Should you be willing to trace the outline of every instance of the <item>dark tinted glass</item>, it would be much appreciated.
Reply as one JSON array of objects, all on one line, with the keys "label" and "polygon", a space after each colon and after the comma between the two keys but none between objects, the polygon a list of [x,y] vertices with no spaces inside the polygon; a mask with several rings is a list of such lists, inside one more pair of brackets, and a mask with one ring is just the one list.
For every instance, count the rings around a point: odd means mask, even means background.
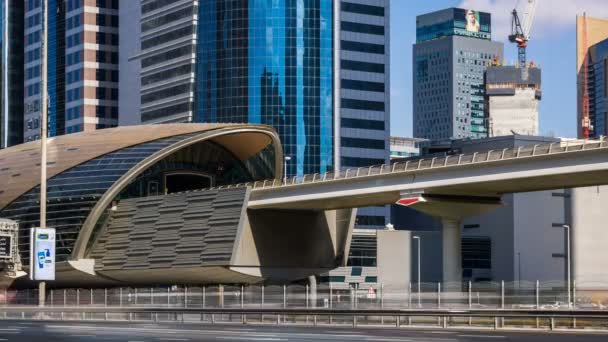
[{"label": "dark tinted glass", "polygon": [[380,82],[376,82],[364,81],[355,80],[341,79],[341,87],[345,89],[360,90],[364,91],[383,92],[385,91],[385,84]]},{"label": "dark tinted glass", "polygon": [[341,7],[341,11],[362,14],[377,16],[384,16],[384,8],[379,6],[367,5],[342,1],[340,5]]},{"label": "dark tinted glass", "polygon": [[385,121],[373,120],[359,119],[345,118],[341,118],[341,127],[350,128],[362,129],[381,130],[385,129]]}]

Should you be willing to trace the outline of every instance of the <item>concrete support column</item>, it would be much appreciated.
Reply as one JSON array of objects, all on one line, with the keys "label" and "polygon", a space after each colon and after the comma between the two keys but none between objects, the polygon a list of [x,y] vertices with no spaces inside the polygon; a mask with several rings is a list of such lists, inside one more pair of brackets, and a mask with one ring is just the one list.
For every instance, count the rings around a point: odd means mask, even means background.
[{"label": "concrete support column", "polygon": [[316,276],[312,275],[308,277],[310,296],[309,294],[310,306],[308,307],[315,308],[316,308],[317,302],[317,285]]},{"label": "concrete support column", "polygon": [[462,283],[462,271],[461,238],[461,221],[456,219],[442,218],[441,220],[442,224],[443,246],[443,282],[446,283]]}]

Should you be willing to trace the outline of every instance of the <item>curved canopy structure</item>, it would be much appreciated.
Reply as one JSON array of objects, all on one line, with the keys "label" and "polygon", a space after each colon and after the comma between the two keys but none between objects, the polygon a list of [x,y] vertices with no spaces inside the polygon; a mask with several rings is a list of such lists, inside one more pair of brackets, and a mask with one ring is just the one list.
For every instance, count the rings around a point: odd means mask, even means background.
[{"label": "curved canopy structure", "polygon": [[[280,141],[275,131],[268,126],[241,124],[167,124],[163,125],[129,126],[55,137],[48,141],[48,160],[47,225],[57,229],[57,261],[61,263],[85,258],[93,247],[108,218],[108,214],[118,203],[129,199],[150,197],[271,178],[281,178],[282,154]],[[0,150],[0,217],[17,221],[20,226],[19,247],[23,262],[27,265],[29,258],[29,228],[39,226],[40,141]]]},{"label": "curved canopy structure", "polygon": [[[49,179],[77,165],[115,151],[141,144],[166,138],[191,134],[202,134],[208,132],[217,132],[213,140],[224,146],[244,160],[249,156],[256,153],[270,144],[279,141],[275,132],[270,127],[235,124],[166,124],[164,125],[134,126],[127,126],[59,136],[48,140],[47,174]],[[39,184],[40,178],[40,141],[35,141],[0,150],[0,210],[26,192]],[[244,137],[243,129],[254,130]],[[227,137],[239,131],[239,138]],[[281,152],[281,147],[278,143],[276,148]],[[280,170],[279,164],[276,170]]]}]

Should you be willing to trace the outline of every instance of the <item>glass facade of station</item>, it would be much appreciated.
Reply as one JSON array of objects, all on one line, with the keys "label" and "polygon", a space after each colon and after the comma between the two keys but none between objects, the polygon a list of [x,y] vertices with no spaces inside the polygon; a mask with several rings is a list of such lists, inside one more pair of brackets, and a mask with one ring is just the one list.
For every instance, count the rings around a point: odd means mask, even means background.
[{"label": "glass facade of station", "polygon": [[276,129],[282,140],[285,155],[291,157],[287,172],[290,176],[330,171],[333,167],[333,23],[333,2],[329,0],[306,1],[302,0],[251,0],[247,1],[201,0],[198,7],[198,23],[195,96],[195,122],[243,122],[270,125]]},{"label": "glass facade of station", "polygon": [[[49,179],[47,197],[47,226],[57,228],[57,244],[56,249],[57,261],[67,261],[72,252],[82,226],[94,207],[110,187],[140,162],[158,152],[174,144],[197,135],[193,133],[161,139],[126,148],[92,159],[65,171]],[[263,179],[274,178],[274,146],[270,145],[257,154],[244,161],[238,160],[232,153],[221,146],[210,141],[202,141],[179,150],[169,155],[144,171],[129,184],[114,200],[118,201],[128,198],[154,196],[177,192],[202,189],[214,186],[243,183]],[[20,225],[19,247],[22,260],[26,265],[29,258],[29,229],[39,226],[39,196],[40,187],[36,186],[0,211],[0,217],[17,221]],[[97,225],[104,222],[104,215]]]}]

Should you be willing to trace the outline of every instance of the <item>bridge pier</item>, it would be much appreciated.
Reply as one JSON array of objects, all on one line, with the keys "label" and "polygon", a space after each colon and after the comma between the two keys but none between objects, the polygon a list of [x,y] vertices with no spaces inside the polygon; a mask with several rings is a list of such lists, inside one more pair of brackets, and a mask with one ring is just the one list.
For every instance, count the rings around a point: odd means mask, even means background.
[{"label": "bridge pier", "polygon": [[309,307],[314,308],[318,307],[317,306],[317,283],[316,276],[311,274],[308,278],[310,295],[309,298],[310,304],[309,302]]},{"label": "bridge pier", "polygon": [[442,281],[445,283],[462,283],[462,252],[461,243],[462,239],[461,232],[462,221],[467,217],[479,215],[497,208],[503,205],[499,197],[481,197],[461,196],[430,194],[417,194],[413,196],[407,193],[407,197],[402,197],[396,204],[406,206],[436,218],[440,220],[442,224]]},{"label": "bridge pier", "polygon": [[449,218],[441,218],[442,225],[443,255],[443,283],[462,283],[462,263],[461,240],[461,227],[462,221],[457,219]]}]

